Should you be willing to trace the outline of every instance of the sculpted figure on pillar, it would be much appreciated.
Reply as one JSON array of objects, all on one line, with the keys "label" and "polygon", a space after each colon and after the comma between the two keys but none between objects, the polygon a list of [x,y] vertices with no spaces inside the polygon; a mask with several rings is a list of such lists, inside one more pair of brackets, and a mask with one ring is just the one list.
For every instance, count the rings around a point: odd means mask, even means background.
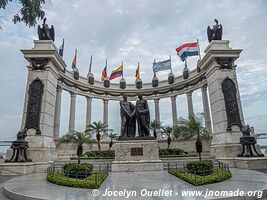
[{"label": "sculpted figure on pillar", "polygon": [[149,127],[150,121],[150,117],[149,108],[146,100],[144,100],[142,95],[140,92],[138,95],[139,100],[137,100],[136,105],[136,115],[138,126],[138,133],[139,137],[149,137],[150,135],[150,131]]},{"label": "sculpted figure on pillar", "polygon": [[127,102],[127,96],[126,94],[122,94],[123,99],[124,100],[120,101],[120,105],[121,123],[121,138],[130,138],[135,137],[136,127],[136,120],[135,111],[135,107],[131,102]]}]

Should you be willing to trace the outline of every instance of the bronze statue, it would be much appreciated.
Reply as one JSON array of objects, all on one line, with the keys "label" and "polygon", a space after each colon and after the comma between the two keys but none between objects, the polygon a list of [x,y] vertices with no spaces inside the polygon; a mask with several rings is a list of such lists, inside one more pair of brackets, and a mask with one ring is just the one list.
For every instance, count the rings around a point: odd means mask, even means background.
[{"label": "bronze statue", "polygon": [[38,34],[39,40],[50,40],[54,41],[55,37],[55,33],[53,25],[52,24],[50,29],[47,23],[46,25],[46,18],[44,18],[42,26],[42,29],[39,24],[37,30],[38,30]]},{"label": "bronze statue", "polygon": [[138,95],[139,100],[137,100],[136,105],[136,115],[138,127],[138,133],[139,137],[150,137],[150,131],[149,127],[150,121],[150,117],[149,108],[146,100],[144,100],[142,95],[140,92]]},{"label": "bronze statue", "polygon": [[120,138],[131,138],[135,137],[136,127],[135,107],[131,102],[127,102],[127,96],[126,94],[122,94],[123,99],[124,100],[120,101],[120,105],[121,123],[121,134]]},{"label": "bronze statue", "polygon": [[222,40],[222,27],[221,23],[219,26],[218,24],[218,20],[216,19],[213,21],[216,23],[211,30],[210,26],[207,27],[207,34],[209,42],[211,42],[213,40]]}]

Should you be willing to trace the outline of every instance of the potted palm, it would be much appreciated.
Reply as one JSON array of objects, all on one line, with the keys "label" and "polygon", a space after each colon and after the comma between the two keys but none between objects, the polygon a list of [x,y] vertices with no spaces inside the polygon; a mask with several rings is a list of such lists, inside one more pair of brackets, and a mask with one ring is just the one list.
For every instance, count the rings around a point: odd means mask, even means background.
[{"label": "potted palm", "polygon": [[118,135],[115,133],[113,133],[113,130],[111,130],[109,136],[110,140],[109,145],[109,151],[113,145],[113,140],[118,138]]},{"label": "potted palm", "polygon": [[105,122],[103,123],[100,121],[96,122],[93,122],[93,123],[88,126],[90,127],[88,127],[90,132],[93,133],[97,134],[96,135],[96,138],[98,146],[98,150],[101,151],[101,147],[100,143],[101,137],[101,132],[108,131],[108,126]]},{"label": "potted palm", "polygon": [[171,143],[171,138],[173,130],[174,129],[170,126],[163,126],[162,129],[163,131],[162,132],[165,137],[167,137],[167,146],[168,144],[167,148],[168,150]]},{"label": "potted palm", "polygon": [[86,144],[92,144],[93,140],[91,138],[91,134],[87,131],[80,132],[78,131],[73,131],[69,133],[68,133],[60,138],[59,141],[59,143],[72,143],[76,145],[77,145],[77,150],[78,164],[80,164],[80,158],[82,157],[83,153],[83,145]]}]

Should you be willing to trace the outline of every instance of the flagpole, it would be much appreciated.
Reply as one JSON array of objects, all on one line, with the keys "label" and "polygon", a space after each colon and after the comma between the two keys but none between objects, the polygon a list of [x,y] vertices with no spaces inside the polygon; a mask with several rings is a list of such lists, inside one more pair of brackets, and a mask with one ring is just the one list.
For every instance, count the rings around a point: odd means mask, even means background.
[{"label": "flagpole", "polygon": [[[170,56],[170,65],[171,63],[171,54]],[[171,74],[172,72],[172,64],[171,66]]]},{"label": "flagpole", "polygon": [[107,72],[107,58],[106,61],[106,77],[108,77]]},{"label": "flagpole", "polygon": [[201,56],[200,51],[199,41],[197,37],[198,50],[199,56],[200,61],[201,60]]},{"label": "flagpole", "polygon": [[124,78],[124,72],[123,65],[123,61],[122,63],[122,78]]},{"label": "flagpole", "polygon": [[92,55],[91,55],[89,67],[89,71],[88,75],[91,74],[92,61]]}]

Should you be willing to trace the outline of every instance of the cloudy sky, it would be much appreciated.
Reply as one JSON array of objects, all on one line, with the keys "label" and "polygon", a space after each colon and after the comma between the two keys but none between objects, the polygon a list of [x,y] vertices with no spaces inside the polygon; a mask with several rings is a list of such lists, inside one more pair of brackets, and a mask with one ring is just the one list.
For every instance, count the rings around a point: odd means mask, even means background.
[{"label": "cloudy sky", "polygon": [[[231,48],[242,48],[243,52],[237,62],[237,72],[244,114],[246,122],[255,127],[256,132],[267,132],[267,114],[266,110],[267,100],[267,42],[266,38],[267,28],[266,24],[267,16],[267,1],[226,0],[216,1],[138,0],[108,0],[104,1],[92,0],[50,0],[43,6],[48,19],[47,23],[54,25],[56,33],[55,44],[59,47],[64,37],[65,41],[64,59],[70,70],[75,48],[78,49],[77,65],[82,76],[87,74],[90,55],[93,54],[93,72],[96,79],[100,79],[100,74],[105,64],[105,59],[108,58],[108,74],[123,61],[125,68],[124,72],[126,80],[133,83],[136,65],[139,60],[141,67],[141,76],[144,82],[150,82],[153,75],[151,68],[153,59],[160,60],[167,59],[171,54],[174,75],[182,74],[183,64],[177,57],[174,48],[186,42],[192,42],[199,38],[201,52],[204,56],[204,50],[208,43],[206,35],[206,26],[213,25],[213,21],[216,17],[223,26],[223,39],[230,40]],[[18,12],[20,6],[16,3],[9,3],[7,10],[0,10],[0,18],[3,23],[0,33],[0,56],[1,64],[0,85],[1,96],[0,101],[0,140],[10,140],[15,139],[16,134],[20,128],[27,74],[27,63],[19,49],[28,49],[33,47],[33,40],[37,38],[36,27],[29,28],[22,24],[14,25],[11,21],[12,16]],[[76,124],[76,130],[84,130],[86,102],[84,97],[78,97],[77,101]],[[70,96],[67,92],[63,93],[61,134],[66,133],[68,124]],[[118,112],[119,107],[117,102],[110,102],[109,110],[110,114],[109,119],[110,126],[118,133],[120,120]],[[161,118],[164,124],[171,124],[171,116],[169,112],[171,105],[170,98],[160,100]],[[92,121],[102,120],[102,114],[103,106],[101,100],[93,100]],[[177,98],[178,116],[187,117],[185,94]],[[195,91],[193,95],[195,113],[202,112],[201,91]],[[191,57],[188,64],[190,69],[195,69],[197,57]],[[166,79],[169,72],[162,72],[158,74],[160,80]],[[150,101],[151,118],[154,119],[154,106]]]}]

